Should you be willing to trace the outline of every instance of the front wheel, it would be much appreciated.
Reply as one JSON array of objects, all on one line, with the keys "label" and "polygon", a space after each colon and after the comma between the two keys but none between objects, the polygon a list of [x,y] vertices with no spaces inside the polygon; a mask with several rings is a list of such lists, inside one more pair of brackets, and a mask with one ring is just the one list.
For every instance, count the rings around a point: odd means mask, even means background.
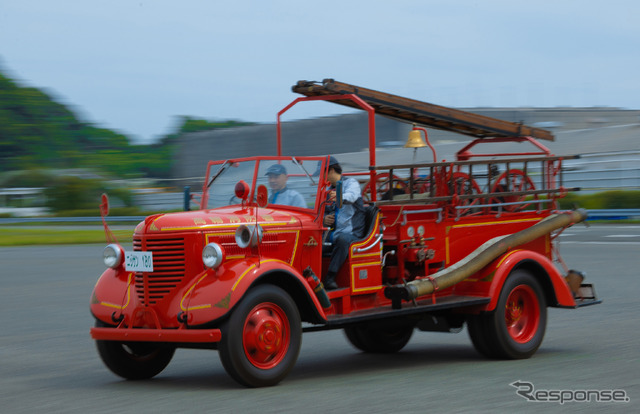
[{"label": "front wheel", "polygon": [[503,287],[495,310],[484,314],[469,317],[467,321],[469,334],[476,349],[485,356],[493,358],[518,359],[528,358],[536,352],[542,342],[546,328],[547,316],[546,301],[540,284],[532,274],[525,270],[517,269],[510,274]]},{"label": "front wheel", "polygon": [[[163,371],[171,360],[175,352],[175,347],[162,346],[147,342],[132,342],[124,343],[113,341],[97,340],[96,344],[99,355],[106,366],[115,374],[126,379],[133,380],[148,379],[153,377]],[[95,327],[104,327],[109,326],[99,321],[96,321]]]},{"label": "front wheel", "polygon": [[294,302],[286,292],[278,287],[270,285],[261,285],[250,290],[234,310],[231,316],[222,327],[222,339],[219,345],[220,358],[227,373],[239,383],[246,386],[257,387],[277,385],[290,371],[296,362],[301,346],[302,335],[301,320],[298,310]]}]

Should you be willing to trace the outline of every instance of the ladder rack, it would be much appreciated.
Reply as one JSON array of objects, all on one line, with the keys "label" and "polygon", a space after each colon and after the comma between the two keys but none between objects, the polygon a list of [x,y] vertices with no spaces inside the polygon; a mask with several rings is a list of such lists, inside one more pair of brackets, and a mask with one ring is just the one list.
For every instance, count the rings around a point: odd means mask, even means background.
[{"label": "ladder rack", "polygon": [[[427,126],[434,128],[458,133],[478,138],[487,138],[502,137],[507,138],[528,136],[533,138],[553,141],[554,137],[552,133],[546,130],[527,126],[520,123],[511,122],[446,107],[436,105],[356,86],[336,81],[332,79],[326,79],[321,82],[300,80],[292,88],[293,92],[301,94],[308,97],[315,96],[350,94],[356,95],[372,107],[378,114],[399,120]],[[361,109],[354,101],[347,99],[343,100],[332,100],[331,102],[355,108]]]}]

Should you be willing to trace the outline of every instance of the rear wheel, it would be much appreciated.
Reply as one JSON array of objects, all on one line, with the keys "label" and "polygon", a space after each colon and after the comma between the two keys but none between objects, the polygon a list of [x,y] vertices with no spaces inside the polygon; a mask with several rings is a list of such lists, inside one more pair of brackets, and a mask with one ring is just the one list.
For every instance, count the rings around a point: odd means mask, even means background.
[{"label": "rear wheel", "polygon": [[381,325],[377,324],[374,325],[370,324],[345,328],[345,335],[352,345],[365,352],[376,353],[394,353],[400,351],[409,341],[413,333],[414,327],[412,324],[401,324],[396,325],[388,324]]},{"label": "rear wheel", "polygon": [[487,319],[486,315],[470,315],[467,320],[467,327],[472,343],[477,351],[488,358],[497,358],[498,356],[494,346],[493,346],[491,341],[487,332],[488,330],[485,323]]},{"label": "rear wheel", "polygon": [[[113,341],[96,340],[96,345],[100,356],[105,365],[115,374],[129,380],[138,380],[151,378],[163,371],[171,360],[175,352],[175,347],[162,346],[148,342],[130,342],[124,343]],[[95,327],[104,327],[109,326],[99,321],[96,321]]]},{"label": "rear wheel", "polygon": [[507,279],[503,287],[495,311],[469,317],[467,321],[469,334],[476,349],[484,355],[493,358],[519,359],[528,358],[535,353],[541,344],[545,333],[547,317],[546,302],[542,289],[534,276],[526,270],[519,269],[512,272]]},{"label": "rear wheel", "polygon": [[219,345],[220,358],[225,369],[229,375],[242,385],[256,387],[276,385],[288,374],[296,362],[301,346],[301,320],[298,310],[290,296],[280,288],[270,285],[263,285],[250,290],[234,310],[230,318],[222,327],[222,340]]}]

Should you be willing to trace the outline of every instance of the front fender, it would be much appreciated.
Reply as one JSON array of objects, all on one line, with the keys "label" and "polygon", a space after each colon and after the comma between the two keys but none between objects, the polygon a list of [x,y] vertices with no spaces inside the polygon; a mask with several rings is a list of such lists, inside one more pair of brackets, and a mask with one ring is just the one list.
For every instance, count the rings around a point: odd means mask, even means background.
[{"label": "front fender", "polygon": [[493,279],[488,291],[488,294],[491,299],[485,310],[491,311],[496,308],[500,293],[508,275],[516,268],[526,268],[531,270],[533,274],[539,281],[547,296],[547,301],[549,306],[572,307],[576,306],[574,298],[567,283],[555,266],[546,256],[529,250],[515,250],[505,254],[493,262],[486,270],[489,274],[493,273]]},{"label": "front fender", "polygon": [[[180,301],[182,316],[189,326],[205,325],[223,317],[239,302],[252,285],[261,281],[277,280],[291,294],[300,290],[290,288],[293,283],[297,284],[311,301],[316,309],[320,317],[327,320],[320,303],[304,277],[294,268],[287,263],[277,259],[267,259],[261,260],[251,257],[225,264],[215,272],[211,270],[205,272],[197,278],[191,286],[186,289]],[[297,303],[300,298],[292,297]],[[276,274],[281,276],[274,280]]]},{"label": "front fender", "polygon": [[90,302],[90,311],[94,317],[104,322],[112,325],[117,323],[124,313],[134,309],[139,305],[135,293],[134,285],[135,281],[133,272],[127,272],[123,268],[115,269],[110,268],[105,270],[98,280],[93,290]]}]

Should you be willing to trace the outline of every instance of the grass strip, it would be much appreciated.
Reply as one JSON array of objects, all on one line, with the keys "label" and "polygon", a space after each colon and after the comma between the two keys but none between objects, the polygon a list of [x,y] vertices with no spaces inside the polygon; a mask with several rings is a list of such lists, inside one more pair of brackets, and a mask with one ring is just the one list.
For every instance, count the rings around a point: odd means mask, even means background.
[{"label": "grass strip", "polygon": [[[101,243],[106,244],[105,234],[103,230],[95,229],[88,229],[84,230],[80,229],[67,230],[63,229],[40,229],[8,228],[0,228],[0,247],[35,245],[83,244],[94,243]],[[113,230],[114,235],[120,243],[127,243],[132,241],[132,230]]]}]

